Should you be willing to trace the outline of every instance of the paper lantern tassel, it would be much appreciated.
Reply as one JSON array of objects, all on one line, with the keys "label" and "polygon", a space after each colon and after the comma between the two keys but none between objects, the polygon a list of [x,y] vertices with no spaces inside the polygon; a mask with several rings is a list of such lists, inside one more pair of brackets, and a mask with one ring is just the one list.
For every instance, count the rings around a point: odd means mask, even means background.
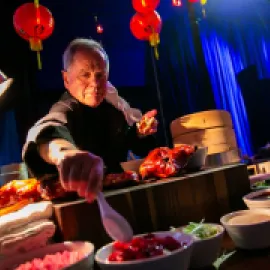
[{"label": "paper lantern tassel", "polygon": [[159,33],[154,33],[150,35],[149,40],[150,45],[152,46],[154,50],[155,57],[158,61],[159,58],[158,45],[160,42],[160,38]]},{"label": "paper lantern tassel", "polygon": [[30,48],[32,51],[36,51],[37,53],[37,59],[38,69],[42,70],[42,65],[40,52],[43,48],[42,45],[42,41],[40,39],[36,38],[30,38],[29,40],[30,44]]}]

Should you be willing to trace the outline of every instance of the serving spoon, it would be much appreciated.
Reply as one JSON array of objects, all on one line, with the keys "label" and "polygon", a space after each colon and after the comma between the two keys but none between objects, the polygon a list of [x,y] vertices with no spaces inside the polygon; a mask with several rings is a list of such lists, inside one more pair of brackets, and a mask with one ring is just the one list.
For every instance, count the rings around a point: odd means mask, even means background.
[{"label": "serving spoon", "polygon": [[100,211],[102,221],[104,228],[109,236],[114,240],[116,241],[127,242],[131,240],[133,236],[133,231],[130,225],[125,218],[113,209],[108,203],[105,198],[103,193],[99,192],[97,195],[97,200]]}]

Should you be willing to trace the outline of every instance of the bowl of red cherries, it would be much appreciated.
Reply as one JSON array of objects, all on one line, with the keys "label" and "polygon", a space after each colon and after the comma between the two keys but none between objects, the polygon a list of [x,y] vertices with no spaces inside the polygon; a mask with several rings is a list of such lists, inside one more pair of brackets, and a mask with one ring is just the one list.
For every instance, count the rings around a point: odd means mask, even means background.
[{"label": "bowl of red cherries", "polygon": [[127,269],[132,270],[147,270],[151,269],[160,270],[186,270],[189,266],[192,249],[193,240],[192,236],[179,232],[157,232],[134,236],[132,240],[128,242],[120,242],[116,241],[106,245],[101,248],[96,252],[95,259],[97,263],[102,270],[123,270]]}]

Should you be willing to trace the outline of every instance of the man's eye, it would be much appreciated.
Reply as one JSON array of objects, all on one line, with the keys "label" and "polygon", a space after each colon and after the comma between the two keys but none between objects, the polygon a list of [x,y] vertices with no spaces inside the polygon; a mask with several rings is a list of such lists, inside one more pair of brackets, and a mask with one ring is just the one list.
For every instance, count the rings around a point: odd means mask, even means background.
[{"label": "man's eye", "polygon": [[103,73],[98,73],[97,75],[96,73],[96,78],[99,79],[101,79],[105,77],[105,74]]},{"label": "man's eye", "polygon": [[85,73],[81,74],[81,77],[85,78],[89,78],[89,73]]}]

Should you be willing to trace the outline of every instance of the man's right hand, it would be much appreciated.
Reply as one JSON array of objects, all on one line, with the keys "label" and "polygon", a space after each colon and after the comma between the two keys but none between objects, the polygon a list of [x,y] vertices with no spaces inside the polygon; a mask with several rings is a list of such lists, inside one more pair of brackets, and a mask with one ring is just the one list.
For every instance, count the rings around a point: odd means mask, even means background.
[{"label": "man's right hand", "polygon": [[86,198],[87,202],[92,202],[95,198],[97,193],[102,190],[102,185],[104,174],[104,165],[103,160],[99,157],[95,155],[85,151],[75,150],[66,150],[61,157],[57,166],[59,173],[61,183],[64,188],[69,191],[76,191],[80,196]]},{"label": "man's right hand", "polygon": [[58,169],[59,173],[60,181],[64,189],[68,191],[75,191],[82,197],[86,198],[87,201],[91,202],[95,199],[96,193],[102,189],[102,185],[104,174],[104,165],[103,160],[99,157],[95,155],[88,152],[79,150],[73,145],[69,142],[62,139],[56,139],[48,143],[39,146],[39,152],[42,158],[48,163],[56,165]]}]

